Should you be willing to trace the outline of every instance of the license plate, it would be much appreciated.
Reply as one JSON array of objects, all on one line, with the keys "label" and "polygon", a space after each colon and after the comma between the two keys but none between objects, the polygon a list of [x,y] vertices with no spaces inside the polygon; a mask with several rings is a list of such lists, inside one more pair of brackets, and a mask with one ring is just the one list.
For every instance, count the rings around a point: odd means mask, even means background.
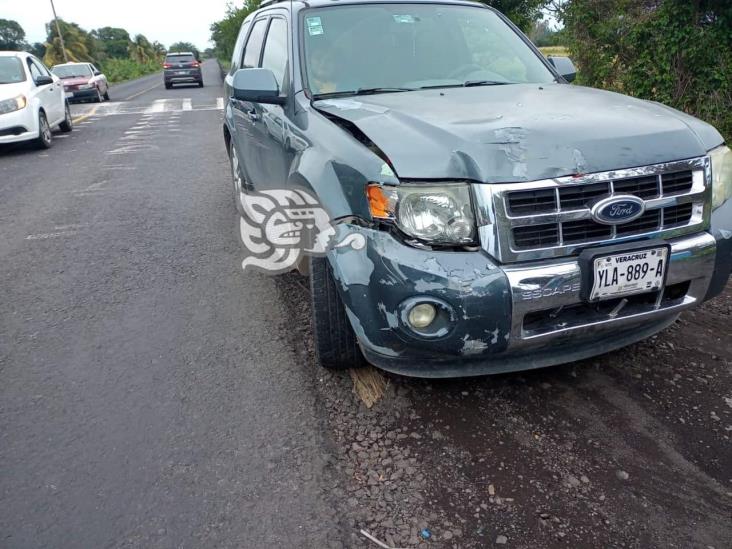
[{"label": "license plate", "polygon": [[187,71],[177,71],[176,75],[186,75],[187,73]]},{"label": "license plate", "polygon": [[66,98],[70,98],[74,96],[73,92],[65,92],[65,96]]},{"label": "license plate", "polygon": [[663,285],[668,261],[668,247],[662,247],[645,250],[641,250],[619,254],[594,258],[593,271],[593,285],[589,301],[608,299],[641,293],[658,291]]}]

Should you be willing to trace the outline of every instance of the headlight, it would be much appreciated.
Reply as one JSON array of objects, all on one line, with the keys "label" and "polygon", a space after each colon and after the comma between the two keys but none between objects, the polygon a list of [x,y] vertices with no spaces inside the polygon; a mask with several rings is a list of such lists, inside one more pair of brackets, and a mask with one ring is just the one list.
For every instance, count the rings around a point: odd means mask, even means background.
[{"label": "headlight", "polygon": [[81,90],[86,90],[91,89],[95,86],[92,84],[81,84],[83,85],[79,85],[78,89]]},{"label": "headlight", "polygon": [[0,114],[3,114],[13,112],[25,108],[27,104],[27,100],[24,95],[20,95],[16,97],[11,99],[0,101]]},{"label": "headlight", "polygon": [[475,242],[475,222],[471,202],[469,186],[465,184],[423,185],[410,185],[388,186],[370,183],[367,190],[371,213],[374,218],[392,221],[402,231],[407,235],[431,245],[467,245]]},{"label": "headlight", "polygon": [[732,198],[732,150],[726,146],[721,146],[711,151],[709,154],[711,161],[711,172],[713,195],[712,208],[715,209],[724,204],[727,199]]}]

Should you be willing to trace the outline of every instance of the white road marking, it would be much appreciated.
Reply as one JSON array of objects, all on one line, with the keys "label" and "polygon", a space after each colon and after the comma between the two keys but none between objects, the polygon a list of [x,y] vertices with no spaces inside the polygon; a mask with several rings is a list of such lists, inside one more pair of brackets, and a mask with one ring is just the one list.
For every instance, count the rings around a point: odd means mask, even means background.
[{"label": "white road marking", "polygon": [[106,166],[103,166],[103,169],[112,170],[136,170],[137,168],[136,166],[120,165],[110,165]]},{"label": "white road marking", "polygon": [[164,112],[166,107],[167,99],[159,99],[154,101],[152,105],[147,108],[147,109],[143,112],[147,114]]},{"label": "white road marking", "polygon": [[182,104],[182,110],[184,111],[188,111],[192,110],[192,100],[189,98],[184,98]]},{"label": "white road marking", "polygon": [[33,234],[26,236],[26,240],[42,240],[61,237],[66,236],[72,236],[78,233],[75,231],[61,231],[61,232]]},{"label": "white road marking", "polygon": [[216,103],[216,109],[221,110],[223,110],[224,106],[224,104],[223,97],[218,97]]}]

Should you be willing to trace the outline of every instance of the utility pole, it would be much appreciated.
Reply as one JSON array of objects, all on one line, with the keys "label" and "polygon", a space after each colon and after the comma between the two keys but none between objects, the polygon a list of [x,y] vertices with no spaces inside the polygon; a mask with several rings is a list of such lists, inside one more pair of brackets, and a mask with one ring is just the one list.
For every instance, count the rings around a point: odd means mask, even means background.
[{"label": "utility pole", "polygon": [[58,19],[55,8],[53,0],[50,0],[54,17],[54,20],[62,51],[64,59],[64,62],[68,63],[68,59],[63,38],[58,21]]}]

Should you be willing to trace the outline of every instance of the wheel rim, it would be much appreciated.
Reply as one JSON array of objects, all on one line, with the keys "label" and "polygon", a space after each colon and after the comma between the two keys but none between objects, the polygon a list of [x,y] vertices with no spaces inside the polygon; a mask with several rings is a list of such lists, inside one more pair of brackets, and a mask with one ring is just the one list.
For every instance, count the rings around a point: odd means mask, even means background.
[{"label": "wheel rim", "polygon": [[233,184],[234,186],[235,196],[238,201],[239,195],[243,189],[242,180],[240,172],[239,165],[238,155],[234,146],[232,145],[231,159],[232,167]]},{"label": "wheel rim", "polygon": [[51,131],[45,116],[41,116],[41,132],[42,138],[44,142],[49,143],[51,139]]}]

